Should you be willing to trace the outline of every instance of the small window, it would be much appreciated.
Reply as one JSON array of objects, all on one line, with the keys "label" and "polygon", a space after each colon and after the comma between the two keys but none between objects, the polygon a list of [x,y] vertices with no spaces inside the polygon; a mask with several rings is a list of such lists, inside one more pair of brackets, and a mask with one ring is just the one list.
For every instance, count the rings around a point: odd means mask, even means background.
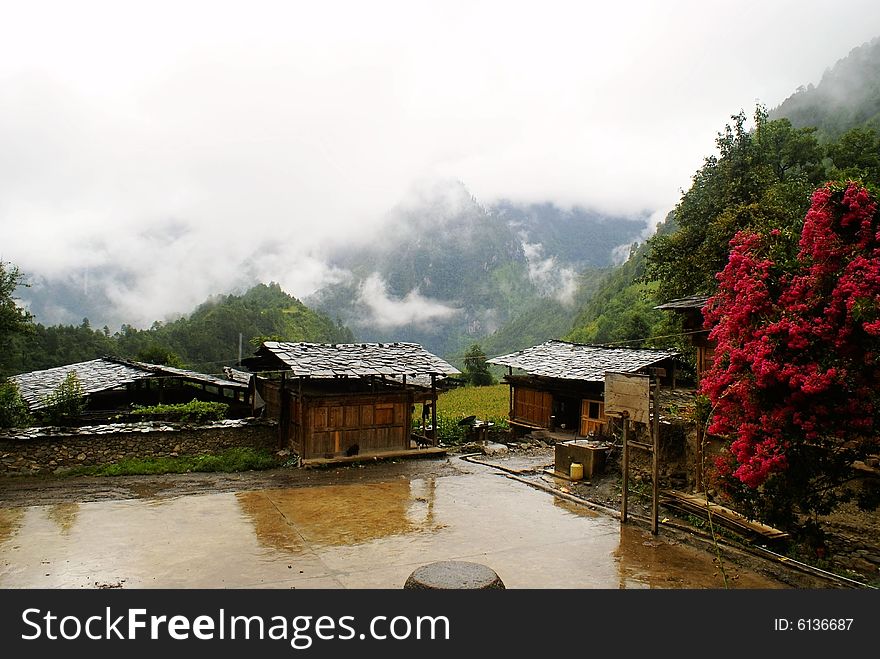
[{"label": "small window", "polygon": [[593,401],[588,401],[588,418],[597,420],[600,419],[600,403]]}]

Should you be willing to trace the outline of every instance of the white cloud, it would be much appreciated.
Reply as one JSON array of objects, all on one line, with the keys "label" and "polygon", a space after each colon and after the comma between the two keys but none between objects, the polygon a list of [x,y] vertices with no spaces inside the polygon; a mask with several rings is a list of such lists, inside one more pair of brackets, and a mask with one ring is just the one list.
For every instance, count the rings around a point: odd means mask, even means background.
[{"label": "white cloud", "polygon": [[460,313],[459,309],[442,302],[422,296],[417,289],[410,290],[403,298],[389,296],[386,283],[378,273],[372,273],[359,287],[358,302],[366,307],[370,315],[368,323],[383,330],[410,325],[422,328],[428,327],[434,322],[448,319]]},{"label": "white cloud", "polygon": [[[0,29],[0,204],[1,258],[33,274],[59,280],[92,269],[127,272],[126,280],[98,281],[124,310],[150,319],[185,310],[205,295],[260,278],[278,281],[303,298],[326,278],[342,276],[322,264],[330,244],[368,239],[416,180],[449,177],[462,180],[484,205],[496,199],[584,206],[617,214],[673,207],[731,114],[761,101],[773,106],[880,31],[880,12],[868,0],[841,0],[828,21],[828,3],[744,0],[736,6],[695,1],[595,3],[419,2],[174,2],[36,1],[5,4]],[[161,239],[150,238],[149,228],[175,226],[181,233]]]},{"label": "white cloud", "polygon": [[577,272],[571,267],[561,266],[553,256],[543,257],[543,245],[539,243],[530,243],[525,240],[525,234],[521,234],[522,246],[528,265],[528,272],[530,280],[536,287],[540,295],[557,299],[561,303],[568,305],[572,304],[578,287],[577,282]]}]

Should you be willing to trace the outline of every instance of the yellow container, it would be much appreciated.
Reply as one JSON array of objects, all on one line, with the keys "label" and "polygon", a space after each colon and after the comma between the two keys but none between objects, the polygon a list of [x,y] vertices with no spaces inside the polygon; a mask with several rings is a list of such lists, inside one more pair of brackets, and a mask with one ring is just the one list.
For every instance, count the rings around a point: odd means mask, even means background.
[{"label": "yellow container", "polygon": [[583,464],[575,462],[572,462],[570,466],[570,479],[574,481],[578,481],[583,479],[584,475]]}]

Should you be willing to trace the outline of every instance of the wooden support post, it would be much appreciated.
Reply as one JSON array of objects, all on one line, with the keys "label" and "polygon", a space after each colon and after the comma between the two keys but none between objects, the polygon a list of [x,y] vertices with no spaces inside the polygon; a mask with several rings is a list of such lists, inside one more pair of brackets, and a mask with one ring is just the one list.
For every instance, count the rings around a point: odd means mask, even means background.
[{"label": "wooden support post", "polygon": [[629,422],[628,417],[623,417],[622,444],[622,487],[621,518],[621,524],[626,523],[627,519],[627,504],[628,494],[629,472],[629,452],[628,448],[629,440],[628,436]]},{"label": "wooden support post", "polygon": [[298,452],[301,457],[305,455],[306,425],[306,417],[307,411],[304,403],[303,386],[303,376],[298,377],[298,399],[297,403],[298,419],[297,437],[298,443]]},{"label": "wooden support post", "polygon": [[436,378],[436,374],[431,373],[431,396],[432,404],[431,415],[432,419],[431,423],[432,427],[432,444],[436,447],[438,443],[437,439],[438,435],[437,430],[437,399]]},{"label": "wooden support post", "polygon": [[652,456],[652,534],[658,535],[659,503],[659,469],[660,431],[660,380],[657,376],[654,381],[653,394],[654,401],[653,410],[654,412],[652,422],[653,447]]},{"label": "wooden support post", "polygon": [[696,435],[697,442],[696,451],[695,478],[695,492],[703,492],[703,473],[704,451],[704,446],[706,439],[706,427],[702,424],[697,428]]},{"label": "wooden support post", "polygon": [[278,446],[281,450],[285,447],[285,443],[287,439],[287,434],[288,404],[286,393],[286,372],[281,372],[281,381],[279,389],[279,433]]}]

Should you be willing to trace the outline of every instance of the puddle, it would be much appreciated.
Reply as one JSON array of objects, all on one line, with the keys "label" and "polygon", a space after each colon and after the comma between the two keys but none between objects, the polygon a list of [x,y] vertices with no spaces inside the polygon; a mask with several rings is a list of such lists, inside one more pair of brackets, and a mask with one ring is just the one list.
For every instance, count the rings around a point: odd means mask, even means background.
[{"label": "puddle", "polygon": [[[722,579],[709,554],[683,545],[670,544],[635,527],[620,528],[618,521],[486,470],[457,476],[384,482],[210,494],[177,497],[0,509],[0,588],[32,588],[161,587],[400,588],[415,568],[437,560],[479,561],[493,568],[509,588],[688,588],[723,587]],[[782,586],[755,573],[735,572],[734,587],[765,588]]]}]

